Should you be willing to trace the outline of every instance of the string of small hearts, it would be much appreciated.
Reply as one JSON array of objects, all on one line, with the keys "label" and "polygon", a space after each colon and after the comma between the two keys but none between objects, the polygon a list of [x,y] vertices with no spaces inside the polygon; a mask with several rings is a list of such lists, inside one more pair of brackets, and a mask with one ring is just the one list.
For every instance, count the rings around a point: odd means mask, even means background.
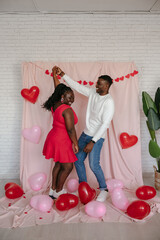
[{"label": "string of small hearts", "polygon": [[[133,77],[139,73],[137,72],[139,71],[135,70],[134,71],[124,76],[118,77],[112,80],[116,82],[117,82],[125,80],[125,78],[128,79],[131,77]],[[84,85],[89,85],[91,86],[96,83],[93,82],[91,81],[88,82],[84,80],[85,81],[80,80],[76,82],[79,82],[77,83]],[[49,76],[53,77],[53,73],[50,73],[48,69],[45,71],[46,76],[47,75],[51,75]],[[58,79],[62,79],[61,78],[58,74]]]}]

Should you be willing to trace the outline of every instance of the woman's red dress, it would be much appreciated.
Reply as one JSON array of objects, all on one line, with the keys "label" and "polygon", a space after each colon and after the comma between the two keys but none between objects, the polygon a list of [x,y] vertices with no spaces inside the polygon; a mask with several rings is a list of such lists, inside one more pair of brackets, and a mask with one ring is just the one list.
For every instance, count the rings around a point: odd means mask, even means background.
[{"label": "woman's red dress", "polygon": [[65,109],[71,108],[74,114],[74,122],[75,124],[79,121],[75,113],[72,108],[68,105],[64,104],[61,104],[55,111],[54,113],[52,109],[53,121],[53,127],[49,133],[48,134],[44,144],[43,150],[43,154],[47,160],[48,159],[53,158],[55,162],[59,162],[63,163],[74,162],[78,159],[77,158],[73,151],[72,146],[72,142],[70,138],[66,129],[64,117],[63,118],[62,114]]}]

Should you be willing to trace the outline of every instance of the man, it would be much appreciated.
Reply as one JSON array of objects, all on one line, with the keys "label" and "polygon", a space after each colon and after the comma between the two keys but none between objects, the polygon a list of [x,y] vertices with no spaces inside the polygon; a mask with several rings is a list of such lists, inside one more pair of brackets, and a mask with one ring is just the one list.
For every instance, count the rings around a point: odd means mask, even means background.
[{"label": "man", "polygon": [[86,116],[86,126],[79,139],[78,143],[79,147],[79,151],[76,155],[78,159],[75,163],[76,170],[79,178],[79,182],[87,182],[86,172],[84,162],[89,153],[89,165],[91,169],[95,175],[99,184],[100,193],[96,200],[102,202],[106,200],[108,192],[104,174],[100,165],[100,154],[103,144],[107,130],[113,117],[114,111],[114,101],[109,93],[109,89],[113,82],[110,76],[106,75],[100,76],[96,84],[96,89],[91,88],[81,85],[73,80],[68,76],[57,66],[57,73],[68,83],[70,87],[74,89],[78,92],[88,97],[88,102]]}]

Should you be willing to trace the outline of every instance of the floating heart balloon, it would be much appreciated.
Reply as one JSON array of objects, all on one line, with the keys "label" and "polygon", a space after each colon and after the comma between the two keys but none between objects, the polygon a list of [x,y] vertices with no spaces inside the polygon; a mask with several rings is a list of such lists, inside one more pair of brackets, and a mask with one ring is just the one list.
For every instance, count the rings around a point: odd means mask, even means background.
[{"label": "floating heart balloon", "polygon": [[46,212],[50,210],[51,210],[52,207],[54,202],[53,199],[52,199],[47,195],[35,195],[37,196],[33,196],[30,201],[30,204],[33,208],[42,212]]},{"label": "floating heart balloon", "polygon": [[111,197],[113,205],[117,208],[123,211],[125,211],[129,205],[129,202],[124,193],[122,189],[121,188],[118,188],[114,189],[111,193]]},{"label": "floating heart balloon", "polygon": [[35,103],[37,100],[39,93],[39,88],[37,86],[33,86],[29,89],[25,88],[21,90],[21,94],[23,98],[24,98],[32,103]]},{"label": "floating heart balloon", "polygon": [[85,211],[89,216],[97,218],[102,217],[106,214],[106,205],[105,207],[104,203],[96,201],[92,201],[88,203],[85,205]]},{"label": "floating heart balloon", "polygon": [[69,193],[76,192],[78,189],[79,183],[77,179],[69,179],[67,183],[67,190]]},{"label": "floating heart balloon", "polygon": [[120,134],[120,142],[123,149],[125,149],[130,147],[136,144],[138,140],[137,136],[133,135],[129,135],[128,133],[124,132]]},{"label": "floating heart balloon", "polygon": [[17,184],[13,182],[10,182],[6,184],[4,188],[5,190],[5,194],[7,198],[11,199],[15,199],[21,197],[24,193],[21,187]]},{"label": "floating heart balloon", "polygon": [[56,208],[61,211],[68,210],[72,208],[76,207],[79,201],[77,196],[72,194],[66,193],[68,194],[64,194],[60,195],[56,201]]},{"label": "floating heart balloon", "polygon": [[38,144],[40,139],[41,134],[41,130],[39,126],[34,126],[31,128],[27,128],[23,129],[22,133],[23,137],[32,142],[36,144]]},{"label": "floating heart balloon", "polygon": [[156,192],[155,188],[154,188],[150,186],[142,186],[140,187],[136,190],[136,195],[139,199],[144,200],[148,200],[153,198],[154,196],[155,198]]},{"label": "floating heart balloon", "polygon": [[131,217],[137,219],[142,219],[149,215],[150,211],[150,207],[149,204],[143,201],[139,200],[133,202],[128,206],[127,210],[127,214]]},{"label": "floating heart balloon", "polygon": [[33,174],[33,175],[29,177],[28,181],[32,190],[37,191],[41,190],[47,178],[46,174],[42,172],[38,172],[40,173]]},{"label": "floating heart balloon", "polygon": [[89,184],[85,182],[81,182],[79,185],[78,192],[79,192],[79,196],[81,203],[86,204],[94,199],[96,195],[96,193],[95,189],[93,189],[88,185]]},{"label": "floating heart balloon", "polygon": [[116,188],[123,188],[124,185],[122,181],[117,179],[108,179],[106,182],[108,191],[111,192]]}]

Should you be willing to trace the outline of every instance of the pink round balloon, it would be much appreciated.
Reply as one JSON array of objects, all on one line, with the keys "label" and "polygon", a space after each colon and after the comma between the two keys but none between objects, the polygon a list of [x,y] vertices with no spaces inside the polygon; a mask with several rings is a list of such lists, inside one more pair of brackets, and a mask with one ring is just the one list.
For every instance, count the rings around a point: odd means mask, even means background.
[{"label": "pink round balloon", "polygon": [[29,177],[28,181],[32,190],[37,191],[41,190],[47,178],[46,174],[42,172],[38,172],[40,173],[33,174],[33,175]]},{"label": "pink round balloon", "polygon": [[106,181],[107,187],[109,192],[111,192],[116,188],[123,188],[123,186],[124,186],[122,181],[117,179],[110,179]]},{"label": "pink round balloon", "polygon": [[118,188],[114,189],[111,193],[111,197],[113,205],[117,208],[123,211],[125,211],[129,205],[129,202],[124,193],[122,189],[121,188]]},{"label": "pink round balloon", "polygon": [[105,207],[104,203],[96,201],[92,201],[88,203],[85,205],[85,211],[89,216],[97,218],[102,217],[106,214],[106,205]]},{"label": "pink round balloon", "polygon": [[23,129],[22,133],[23,137],[32,142],[36,144],[38,144],[40,139],[41,134],[41,130],[39,126],[34,126],[31,128],[27,128]]},{"label": "pink round balloon", "polygon": [[69,179],[67,183],[67,189],[69,193],[72,193],[77,191],[78,189],[79,183],[77,179]]},{"label": "pink round balloon", "polygon": [[33,208],[42,212],[46,212],[50,210],[51,210],[52,207],[54,202],[53,199],[52,199],[47,195],[35,195],[37,196],[33,196],[30,201],[30,204]]}]

